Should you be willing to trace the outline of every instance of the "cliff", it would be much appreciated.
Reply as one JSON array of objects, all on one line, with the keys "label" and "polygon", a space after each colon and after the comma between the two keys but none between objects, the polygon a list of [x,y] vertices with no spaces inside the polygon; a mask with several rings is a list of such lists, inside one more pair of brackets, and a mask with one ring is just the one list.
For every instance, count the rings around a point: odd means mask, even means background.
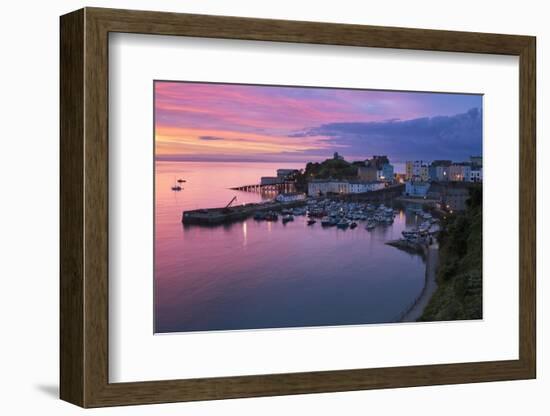
[{"label": "cliff", "polygon": [[477,319],[482,319],[482,191],[480,187],[470,189],[470,197],[466,211],[447,218],[439,241],[440,245],[440,265],[437,272],[437,279],[438,287],[418,321],[464,320]]}]

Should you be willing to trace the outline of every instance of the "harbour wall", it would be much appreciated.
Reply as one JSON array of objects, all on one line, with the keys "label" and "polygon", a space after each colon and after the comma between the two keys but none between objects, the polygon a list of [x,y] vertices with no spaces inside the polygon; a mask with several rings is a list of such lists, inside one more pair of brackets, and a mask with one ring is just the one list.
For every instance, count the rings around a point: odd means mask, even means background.
[{"label": "harbour wall", "polygon": [[182,215],[182,223],[186,224],[215,225],[238,221],[245,219],[251,216],[256,212],[279,211],[283,209],[304,206],[307,200],[297,200],[299,201],[279,202],[252,203],[234,207],[224,208],[219,208],[203,209],[188,211],[184,211]]},{"label": "harbour wall", "polygon": [[383,189],[362,193],[353,193],[338,195],[331,198],[349,202],[365,202],[380,203],[389,201],[401,196],[405,188],[405,184],[400,184],[398,185],[393,185]]}]

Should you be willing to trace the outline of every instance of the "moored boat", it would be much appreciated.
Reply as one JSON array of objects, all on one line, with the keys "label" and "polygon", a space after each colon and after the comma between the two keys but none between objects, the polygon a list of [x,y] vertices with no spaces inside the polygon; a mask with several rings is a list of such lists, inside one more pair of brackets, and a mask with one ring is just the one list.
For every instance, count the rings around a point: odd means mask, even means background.
[{"label": "moored boat", "polygon": [[328,217],[323,217],[321,220],[322,227],[323,226],[331,226],[335,224],[332,218]]},{"label": "moored boat", "polygon": [[265,220],[266,218],[266,214],[263,212],[256,212],[253,217],[256,220]]},{"label": "moored boat", "polygon": [[343,218],[336,224],[337,227],[341,229],[345,229],[349,227],[349,221],[347,219]]},{"label": "moored boat", "polygon": [[293,215],[289,214],[287,214],[282,217],[283,224],[284,223],[286,223],[294,220],[294,219]]},{"label": "moored boat", "polygon": [[273,211],[269,211],[265,216],[265,220],[268,221],[277,221],[278,219],[278,215],[277,213]]}]

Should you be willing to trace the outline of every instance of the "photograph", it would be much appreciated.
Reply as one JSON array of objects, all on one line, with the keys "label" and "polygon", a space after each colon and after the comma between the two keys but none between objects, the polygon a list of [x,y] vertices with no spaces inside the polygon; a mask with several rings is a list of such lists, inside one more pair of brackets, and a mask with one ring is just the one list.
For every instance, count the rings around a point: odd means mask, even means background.
[{"label": "photograph", "polygon": [[214,83],[155,80],[154,85],[154,138],[155,144],[154,333],[162,333],[336,326],[482,319],[482,187],[483,95],[477,94]]}]

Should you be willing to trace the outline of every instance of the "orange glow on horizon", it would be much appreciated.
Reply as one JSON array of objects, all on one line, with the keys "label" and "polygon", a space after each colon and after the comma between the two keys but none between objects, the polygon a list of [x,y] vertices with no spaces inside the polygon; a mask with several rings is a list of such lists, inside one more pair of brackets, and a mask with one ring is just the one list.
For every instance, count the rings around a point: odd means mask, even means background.
[{"label": "orange glow on horizon", "polygon": [[[155,142],[157,155],[163,155],[178,154],[187,155],[200,153],[205,154],[265,154],[287,152],[300,152],[315,149],[330,147],[323,137],[315,136],[299,139],[283,136],[277,136],[231,131],[168,127],[161,126],[157,128]],[[206,140],[200,137],[212,138]]]}]

